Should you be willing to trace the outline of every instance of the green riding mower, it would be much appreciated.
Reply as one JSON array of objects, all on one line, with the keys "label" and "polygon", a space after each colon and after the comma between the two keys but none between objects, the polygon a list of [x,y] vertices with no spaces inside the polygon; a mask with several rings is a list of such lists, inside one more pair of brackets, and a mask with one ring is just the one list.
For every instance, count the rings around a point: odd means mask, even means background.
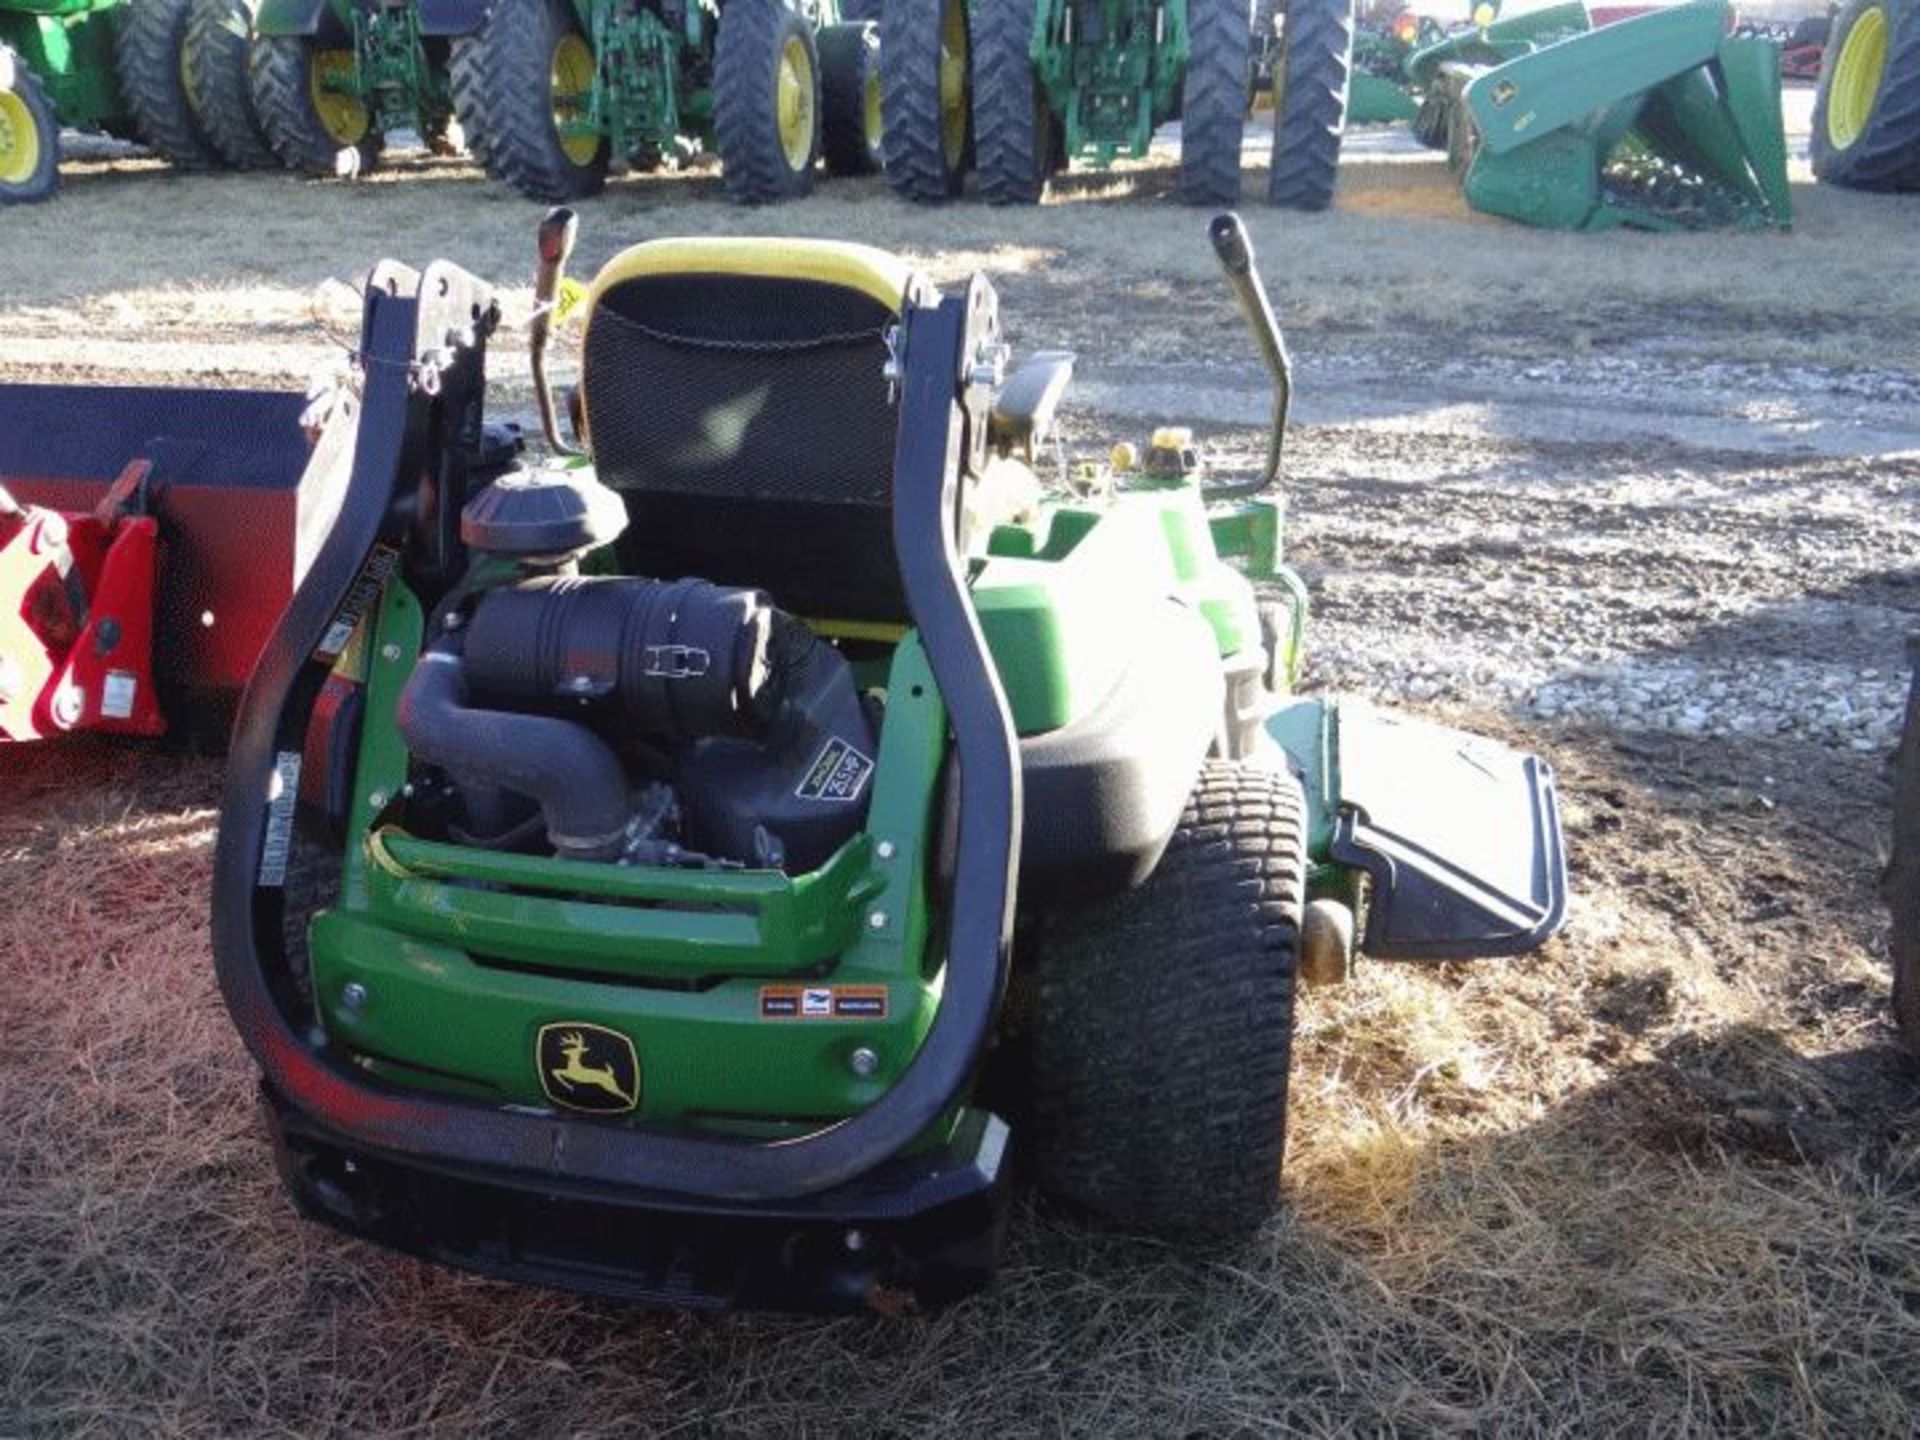
[{"label": "green riding mower", "polygon": [[[994,1268],[1016,1154],[1049,1193],[1118,1225],[1180,1236],[1230,1236],[1257,1227],[1277,1203],[1296,978],[1339,976],[1357,950],[1405,961],[1526,952],[1559,927],[1567,894],[1552,773],[1535,757],[1358,703],[1290,693],[1303,650],[1306,592],[1281,562],[1287,358],[1236,216],[1211,232],[1277,381],[1266,470],[1242,482],[1205,473],[1189,432],[1159,432],[1139,465],[1076,470],[1043,487],[1073,356],[1045,350],[1012,367],[984,277],[947,294],[879,250],[814,240],[657,239],[615,257],[591,285],[575,403],[551,397],[538,325],[535,375],[555,462],[533,467],[482,464],[486,346],[500,313],[488,286],[450,265],[377,267],[367,285],[359,398],[320,443],[346,481],[337,521],[255,673],[234,734],[217,850],[212,936],[225,1002],[263,1074],[263,1107],[283,1176],[306,1216],[421,1256],[498,1275],[675,1306],[900,1307],[937,1304],[984,1284]],[[557,211],[543,227],[537,299],[556,294],[573,218]]]},{"label": "green riding mower", "polygon": [[[914,201],[939,202],[960,193],[968,168],[975,168],[981,195],[992,203],[1035,203],[1052,176],[1077,160],[1104,167],[1118,157],[1144,158],[1157,127],[1177,118],[1181,125],[1180,196],[1191,204],[1231,204],[1239,196],[1242,143],[1256,61],[1253,8],[1246,0],[891,0],[884,13],[887,174],[898,193]],[[1270,198],[1274,203],[1320,209],[1331,199],[1345,110],[1352,39],[1351,0],[1289,0],[1272,48],[1277,103]]]},{"label": "green riding mower", "polygon": [[807,193],[822,156],[831,174],[865,174],[879,165],[880,92],[877,27],[870,22],[841,24],[836,0],[494,0],[476,33],[454,47],[453,96],[464,130],[479,141],[488,171],[535,199],[564,200],[598,192],[612,164],[654,169],[689,141],[718,151],[727,196],[742,203],[768,203]]},{"label": "green riding mower", "polygon": [[0,204],[44,200],[57,190],[60,128],[64,126],[140,141],[178,169],[205,169],[220,162],[192,102],[181,58],[190,0],[0,0]]},{"label": "green riding mower", "polygon": [[1823,182],[1871,190],[1920,191],[1920,0],[1850,0],[1834,16],[1823,60],[1812,125],[1811,156],[1815,175]]}]

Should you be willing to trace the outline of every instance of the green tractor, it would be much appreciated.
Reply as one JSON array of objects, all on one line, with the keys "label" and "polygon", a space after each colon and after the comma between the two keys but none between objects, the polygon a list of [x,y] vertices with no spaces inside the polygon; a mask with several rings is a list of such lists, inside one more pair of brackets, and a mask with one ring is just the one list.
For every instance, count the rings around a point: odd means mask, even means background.
[{"label": "green tractor", "polygon": [[[1181,124],[1180,195],[1191,204],[1231,204],[1239,196],[1242,142],[1256,62],[1254,6],[1242,0],[891,0],[885,13],[888,176],[898,192],[915,201],[938,202],[959,193],[968,168],[976,169],[979,193],[993,204],[1038,202],[1051,176],[1077,160],[1104,167],[1118,157],[1143,158],[1158,127],[1177,118]],[[1321,208],[1331,199],[1345,109],[1352,40],[1351,0],[1290,0],[1276,32],[1274,70],[1278,100],[1269,198],[1276,204]]]},{"label": "green tractor", "polygon": [[[898,1310],[943,1302],[986,1283],[1000,1247],[1016,1152],[1047,1192],[1121,1226],[1184,1237],[1246,1234],[1277,1205],[1296,980],[1339,978],[1356,951],[1412,962],[1530,951],[1561,925],[1567,890],[1552,772],[1534,756],[1358,702],[1291,693],[1304,648],[1305,589],[1282,561],[1281,459],[1291,371],[1237,216],[1219,216],[1211,235],[1275,377],[1275,422],[1259,475],[1208,474],[1187,431],[1043,485],[1074,357],[1046,350],[1012,366],[984,276],[945,294],[893,256],[852,243],[707,237],[648,241],[610,260],[588,291],[578,404],[561,407],[545,386],[545,325],[532,334],[537,394],[555,461],[527,466],[485,424],[485,348],[501,312],[488,286],[450,265],[377,267],[366,284],[362,379],[320,441],[308,476],[338,516],[252,677],[229,755],[215,865],[212,941],[225,1002],[258,1065],[280,1170],[306,1216],[445,1264],[665,1305]],[[574,218],[562,210],[542,225],[536,306],[558,294]]]},{"label": "green tractor", "polygon": [[832,174],[860,174],[877,167],[880,123],[877,29],[870,23],[841,23],[835,0],[493,0],[482,27],[454,48],[454,100],[465,132],[480,141],[488,171],[531,197],[557,202],[596,193],[614,164],[653,169],[689,140],[718,151],[727,195],[740,203],[767,203],[805,194],[821,157]]},{"label": "green tractor", "polygon": [[1835,14],[1823,60],[1812,125],[1811,156],[1815,175],[1824,182],[1872,190],[1920,190],[1920,0],[1850,0]]},{"label": "green tractor", "polygon": [[0,0],[0,205],[48,199],[58,187],[59,130],[63,125],[141,141],[179,169],[203,169],[220,163],[191,105],[181,60],[190,0]]},{"label": "green tractor", "polygon": [[260,167],[278,164],[313,175],[356,175],[376,166],[393,131],[413,131],[435,152],[451,154],[454,108],[451,57],[456,41],[480,27],[485,0],[194,0],[186,54],[187,75],[203,123],[218,149],[233,165]]}]

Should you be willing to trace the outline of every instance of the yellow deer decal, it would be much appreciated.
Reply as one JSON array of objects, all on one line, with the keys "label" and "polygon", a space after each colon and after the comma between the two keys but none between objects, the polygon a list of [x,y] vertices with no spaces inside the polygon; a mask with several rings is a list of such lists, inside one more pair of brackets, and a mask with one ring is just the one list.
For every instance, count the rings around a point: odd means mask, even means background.
[{"label": "yellow deer decal", "polygon": [[572,1094],[583,1087],[604,1092],[629,1109],[637,1105],[637,1096],[624,1087],[611,1063],[591,1065],[585,1060],[590,1048],[588,1040],[579,1030],[573,1030],[558,1037],[557,1046],[565,1058],[565,1063],[548,1068],[549,1079]]}]

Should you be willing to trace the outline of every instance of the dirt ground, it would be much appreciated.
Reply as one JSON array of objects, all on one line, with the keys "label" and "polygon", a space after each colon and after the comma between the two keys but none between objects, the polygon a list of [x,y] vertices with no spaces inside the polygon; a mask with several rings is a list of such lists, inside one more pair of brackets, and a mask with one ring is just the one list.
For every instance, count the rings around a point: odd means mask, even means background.
[{"label": "dirt ground", "polygon": [[[204,905],[215,828],[216,763],[91,744],[0,757],[0,1433],[1042,1434],[1914,1434],[1920,1398],[1920,1082],[1888,1028],[1885,919],[1877,900],[1905,632],[1920,631],[1920,299],[1909,273],[1920,202],[1798,186],[1791,235],[1548,236],[1467,215],[1437,161],[1363,135],[1328,216],[1247,215],[1301,367],[1290,545],[1317,605],[1310,679],[1488,730],[1549,756],[1560,775],[1576,898],[1565,934],[1526,961],[1363,972],[1302,998],[1283,1214],[1244,1249],[1201,1255],[1107,1233],[1023,1201],[999,1286],[939,1317],[907,1321],[658,1316],[515,1290],[340,1243],[292,1218],[252,1113],[252,1072],[212,986]],[[72,166],[61,203],[0,218],[0,378],[299,385],[353,325],[352,279],[379,255],[448,256],[502,280],[509,318],[524,312],[534,206],[496,194],[458,163],[415,160],[354,188],[274,177],[175,177],[144,161]],[[909,251],[946,280],[983,267],[1000,287],[1015,342],[1081,351],[1070,439],[1079,448],[1186,417],[1222,465],[1252,464],[1261,443],[1263,382],[1204,246],[1202,217],[1172,205],[1164,165],[1081,182],[1034,213],[903,210],[876,184],[837,184],[778,212],[725,209],[709,176],[622,180],[584,209],[583,268],[644,236],[732,229],[852,236]],[[505,408],[525,410],[524,355],[511,339],[499,359]]]}]

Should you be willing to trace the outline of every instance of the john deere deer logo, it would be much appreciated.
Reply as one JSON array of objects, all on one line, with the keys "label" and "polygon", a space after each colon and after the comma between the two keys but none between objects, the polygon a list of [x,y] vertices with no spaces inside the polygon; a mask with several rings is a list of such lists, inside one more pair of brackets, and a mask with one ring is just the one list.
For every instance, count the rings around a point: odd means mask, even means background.
[{"label": "john deere deer logo", "polygon": [[544,1093],[558,1106],[596,1113],[621,1113],[635,1110],[639,1101],[640,1073],[636,1051],[629,1037],[616,1031],[584,1022],[565,1022],[544,1026],[538,1034],[536,1060]]}]

